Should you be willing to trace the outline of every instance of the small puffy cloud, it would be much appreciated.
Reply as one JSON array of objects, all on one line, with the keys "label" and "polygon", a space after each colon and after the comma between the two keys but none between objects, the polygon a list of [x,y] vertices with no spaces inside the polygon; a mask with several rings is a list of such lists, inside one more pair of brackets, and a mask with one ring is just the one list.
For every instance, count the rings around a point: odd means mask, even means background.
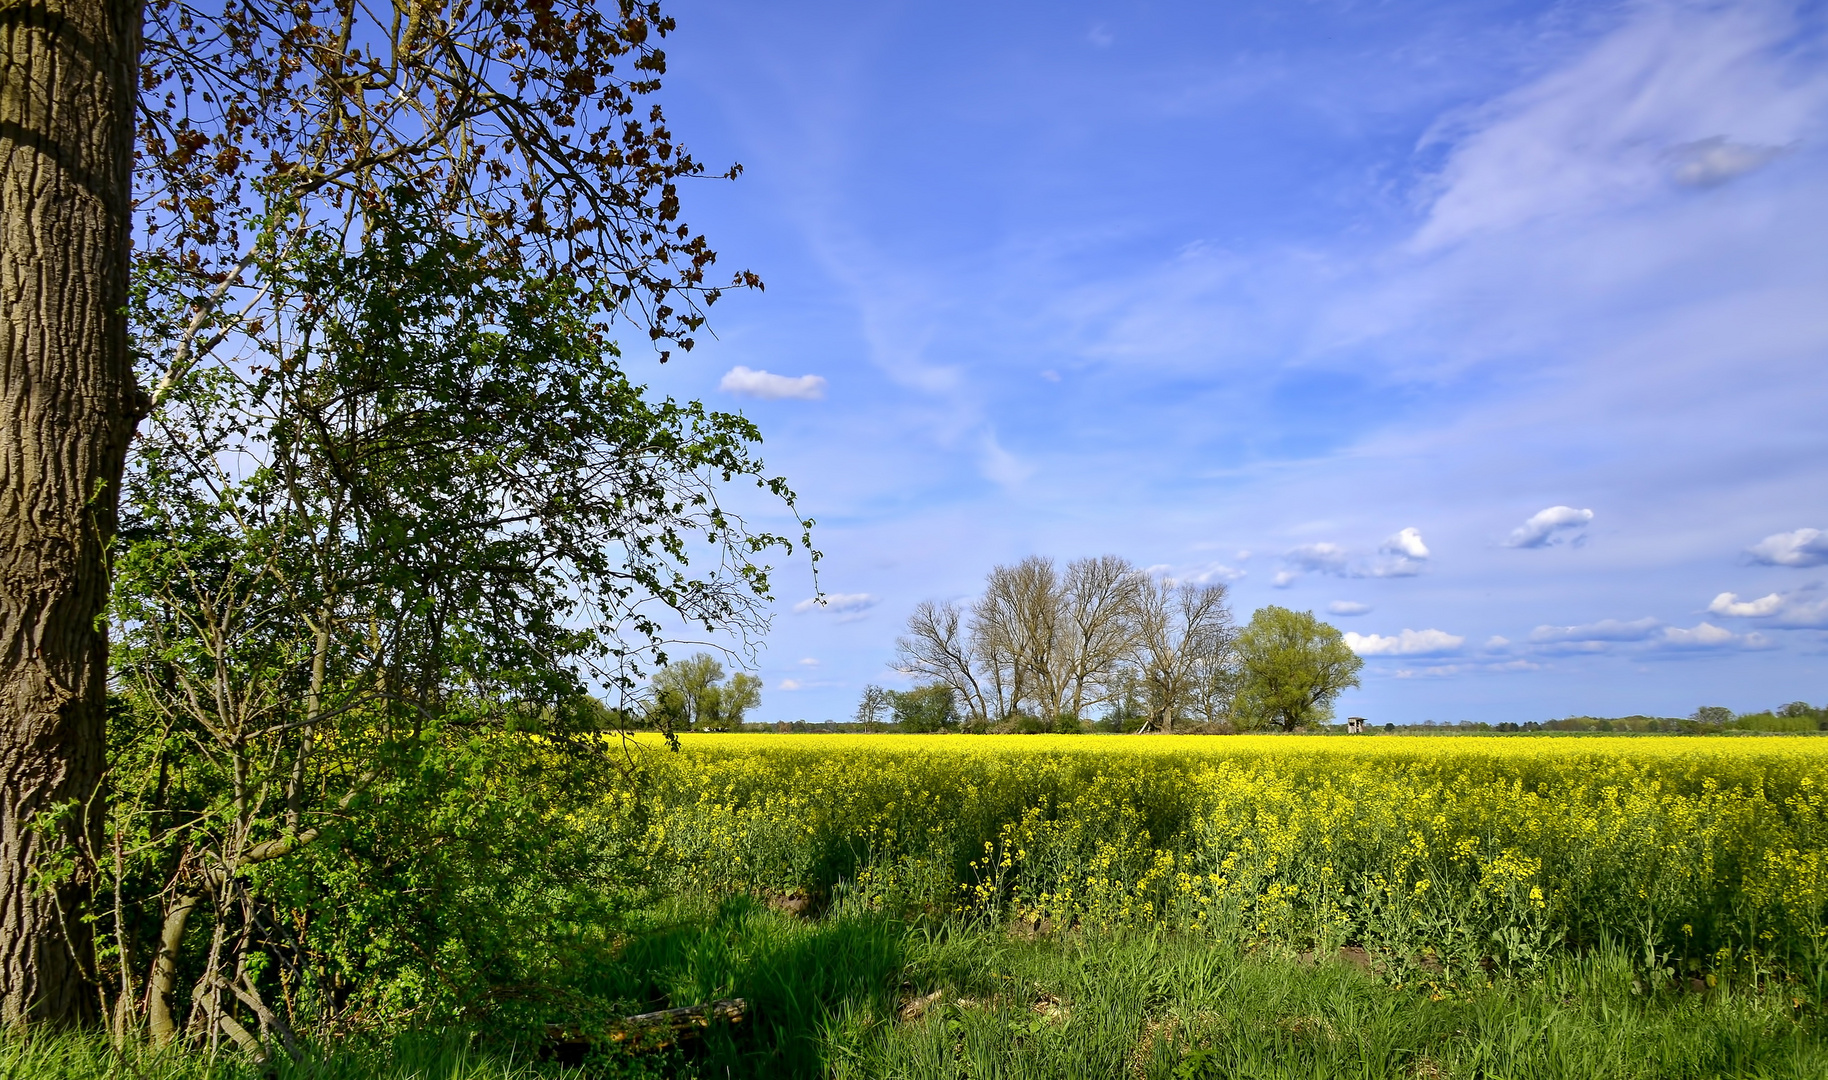
[{"label": "small puffy cloud", "polygon": [[1287,588],[1295,581],[1298,576],[1296,573],[1286,570],[1282,570],[1277,572],[1272,579],[1271,584],[1273,588]]},{"label": "small puffy cloud", "polygon": [[1506,649],[1512,644],[1508,639],[1500,635],[1492,635],[1484,644],[1483,648],[1488,651],[1501,651]]},{"label": "small puffy cloud", "polygon": [[1382,578],[1415,576],[1421,573],[1424,563],[1429,557],[1429,552],[1418,529],[1410,526],[1387,538],[1380,546],[1380,552],[1389,557],[1377,560],[1363,573],[1369,576]]},{"label": "small puffy cloud", "polygon": [[1348,562],[1347,552],[1337,544],[1322,542],[1298,546],[1285,554],[1284,558],[1289,564],[1302,570],[1343,575],[1346,571]]},{"label": "small puffy cloud", "polygon": [[1419,530],[1413,527],[1406,527],[1385,540],[1380,548],[1381,551],[1411,559],[1424,560],[1429,558],[1430,552],[1424,543]]},{"label": "small puffy cloud", "polygon": [[1366,614],[1373,610],[1371,606],[1363,603],[1351,601],[1334,601],[1327,606],[1329,613],[1338,616],[1356,616]]},{"label": "small puffy cloud", "polygon": [[1695,627],[1686,629],[1672,626],[1664,628],[1660,643],[1666,647],[1682,649],[1710,649],[1726,647],[1739,643],[1739,636],[1726,629],[1703,621]]},{"label": "small puffy cloud", "polygon": [[1736,593],[1724,592],[1717,595],[1707,608],[1711,613],[1733,617],[1767,617],[1775,614],[1783,607],[1783,598],[1776,592],[1755,600],[1740,601]]},{"label": "small puffy cloud", "polygon": [[1729,141],[1725,136],[1715,136],[1674,146],[1665,155],[1671,164],[1671,177],[1680,185],[1698,188],[1716,187],[1760,168],[1787,152],[1788,147]]},{"label": "small puffy cloud", "polygon": [[866,593],[829,593],[822,596],[809,598],[794,605],[793,612],[806,613],[820,608],[838,614],[840,622],[851,622],[865,617],[867,611],[879,602],[878,598]]},{"label": "small puffy cloud", "polygon": [[1465,638],[1436,629],[1415,630],[1405,629],[1395,635],[1362,635],[1349,631],[1342,636],[1348,647],[1361,656],[1434,655],[1455,652],[1464,644]]},{"label": "small puffy cloud", "polygon": [[768,400],[794,399],[801,400],[821,400],[824,396],[827,382],[824,377],[810,374],[794,377],[779,375],[762,370],[753,370],[739,364],[724,375],[719,385],[721,391]]},{"label": "small puffy cloud", "polygon": [[810,657],[804,657],[797,662],[802,666],[810,668],[815,668],[820,666],[821,662],[818,658]]},{"label": "small puffy cloud", "polygon": [[802,683],[798,680],[790,678],[786,678],[779,681],[776,688],[781,691],[796,691],[802,689]]},{"label": "small puffy cloud", "polygon": [[1284,553],[1283,558],[1288,567],[1277,579],[1290,582],[1301,572],[1321,573],[1343,578],[1392,578],[1416,576],[1422,572],[1429,553],[1418,529],[1409,526],[1388,538],[1378,547],[1382,557],[1372,559],[1354,558],[1347,549],[1335,543],[1321,542],[1301,545]]},{"label": "small puffy cloud", "polygon": [[1505,543],[1506,547],[1521,548],[1537,548],[1547,546],[1554,542],[1562,532],[1582,528],[1593,520],[1594,512],[1590,509],[1579,509],[1558,505],[1539,511],[1511,532]]},{"label": "small puffy cloud", "polygon": [[1530,642],[1541,644],[1636,642],[1650,639],[1663,625],[1659,619],[1648,617],[1630,621],[1608,619],[1588,624],[1572,626],[1538,626],[1530,635]]},{"label": "small puffy cloud", "polygon": [[1724,592],[1717,595],[1708,608],[1709,613],[1734,618],[1749,618],[1767,620],[1769,625],[1788,628],[1828,628],[1828,593],[1820,583],[1813,583],[1796,590],[1780,593],[1776,592],[1755,599],[1741,600],[1736,593]]},{"label": "small puffy cloud", "polygon": [[1801,528],[1791,532],[1774,534],[1748,549],[1746,554],[1751,561],[1766,565],[1805,568],[1828,563],[1828,530]]}]

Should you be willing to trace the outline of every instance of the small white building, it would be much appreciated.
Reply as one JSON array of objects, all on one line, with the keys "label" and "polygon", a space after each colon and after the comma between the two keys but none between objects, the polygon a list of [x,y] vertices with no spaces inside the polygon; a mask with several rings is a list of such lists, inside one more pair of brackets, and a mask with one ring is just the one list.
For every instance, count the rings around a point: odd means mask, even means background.
[{"label": "small white building", "polygon": [[1361,734],[1365,731],[1366,719],[1361,717],[1348,717],[1346,723],[1347,732],[1351,734]]}]

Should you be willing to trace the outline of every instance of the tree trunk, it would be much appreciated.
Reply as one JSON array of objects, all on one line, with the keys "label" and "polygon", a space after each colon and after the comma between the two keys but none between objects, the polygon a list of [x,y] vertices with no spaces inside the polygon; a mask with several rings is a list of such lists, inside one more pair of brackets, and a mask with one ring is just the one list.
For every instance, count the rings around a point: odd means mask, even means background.
[{"label": "tree trunk", "polygon": [[[96,1016],[83,874],[47,891],[36,882],[56,847],[94,837],[100,808],[94,796],[103,766],[106,640],[98,621],[107,593],[105,549],[112,537],[125,450],[142,399],[134,384],[126,333],[132,132],[141,14],[139,3],[104,0],[19,0],[0,8],[0,1024],[84,1022]],[[72,802],[77,809],[48,831],[40,816]]]}]

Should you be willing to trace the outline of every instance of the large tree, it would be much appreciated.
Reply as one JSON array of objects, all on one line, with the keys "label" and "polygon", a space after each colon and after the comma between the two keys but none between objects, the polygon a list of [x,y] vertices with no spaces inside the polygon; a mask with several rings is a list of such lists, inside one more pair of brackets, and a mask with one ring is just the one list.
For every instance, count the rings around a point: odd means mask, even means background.
[{"label": "large tree", "polygon": [[1003,722],[1022,712],[1050,721],[1064,717],[1079,720],[1088,708],[1125,699],[1147,702],[1145,727],[1170,732],[1177,718],[1220,720],[1228,713],[1232,684],[1234,631],[1225,587],[1153,579],[1122,558],[1110,555],[1072,560],[1061,573],[1052,560],[1034,555],[1012,566],[997,566],[987,575],[984,592],[968,609],[955,602],[922,602],[915,609],[898,644],[898,670],[950,688],[969,716]]},{"label": "large tree", "polygon": [[1337,629],[1308,613],[1271,605],[1257,610],[1237,639],[1240,684],[1234,710],[1246,726],[1269,727],[1288,732],[1320,723],[1331,717],[1333,703],[1344,689],[1358,686],[1363,661],[1347,645]]},{"label": "large tree", "polygon": [[124,312],[128,300],[130,175],[140,16],[137,4],[100,0],[46,0],[0,7],[0,364],[0,701],[0,1009],[0,1023],[81,1020],[96,1007],[85,976],[84,880],[66,875],[53,890],[43,886],[62,849],[84,838],[96,821],[93,795],[102,770],[107,640],[97,623],[107,596],[106,551],[115,527],[118,485],[131,432],[144,407],[133,377]]},{"label": "large tree", "polygon": [[[603,317],[627,316],[662,352],[688,348],[718,290],[705,282],[715,254],[679,220],[679,180],[704,173],[648,100],[667,64],[659,41],[673,26],[656,4],[629,0],[400,0],[376,6],[341,0],[32,0],[0,8],[0,408],[0,519],[6,532],[0,562],[0,896],[0,1021],[80,1020],[93,1010],[81,874],[59,873],[63,850],[91,845],[99,815],[107,643],[100,628],[124,457],[137,422],[203,367],[282,319],[258,249],[262,236],[277,250],[328,229],[358,249],[400,192],[413,192],[436,218],[477,245],[475,257],[574,287]],[[125,318],[136,259],[144,308],[173,318],[168,350],[143,358],[136,383]],[[760,285],[745,271],[732,284]]]}]

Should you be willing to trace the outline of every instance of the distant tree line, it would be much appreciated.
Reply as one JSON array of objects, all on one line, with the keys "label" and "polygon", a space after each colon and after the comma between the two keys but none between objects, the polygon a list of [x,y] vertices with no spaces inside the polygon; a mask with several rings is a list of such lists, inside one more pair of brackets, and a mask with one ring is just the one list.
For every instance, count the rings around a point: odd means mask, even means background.
[{"label": "distant tree line", "polygon": [[1707,734],[1734,731],[1779,733],[1802,733],[1828,730],[1828,705],[1818,708],[1804,701],[1796,701],[1771,709],[1757,712],[1737,713],[1724,706],[1703,706],[1684,718],[1655,717],[1638,715],[1616,718],[1602,718],[1579,716],[1549,721],[1541,725],[1544,729],[1554,731],[1584,731]]},{"label": "distant tree line", "polygon": [[867,688],[856,718],[868,726],[892,720],[905,730],[941,730],[956,726],[977,730],[1075,730],[1095,712],[1109,728],[1133,731],[1299,729],[1327,721],[1339,692],[1357,684],[1361,663],[1336,629],[1306,613],[1273,606],[1260,609],[1243,629],[1235,624],[1224,584],[1184,582],[1149,575],[1117,555],[1075,559],[1063,567],[1039,555],[992,569],[974,602],[926,601],[916,607],[898,644],[896,668],[920,681],[910,692]]}]

